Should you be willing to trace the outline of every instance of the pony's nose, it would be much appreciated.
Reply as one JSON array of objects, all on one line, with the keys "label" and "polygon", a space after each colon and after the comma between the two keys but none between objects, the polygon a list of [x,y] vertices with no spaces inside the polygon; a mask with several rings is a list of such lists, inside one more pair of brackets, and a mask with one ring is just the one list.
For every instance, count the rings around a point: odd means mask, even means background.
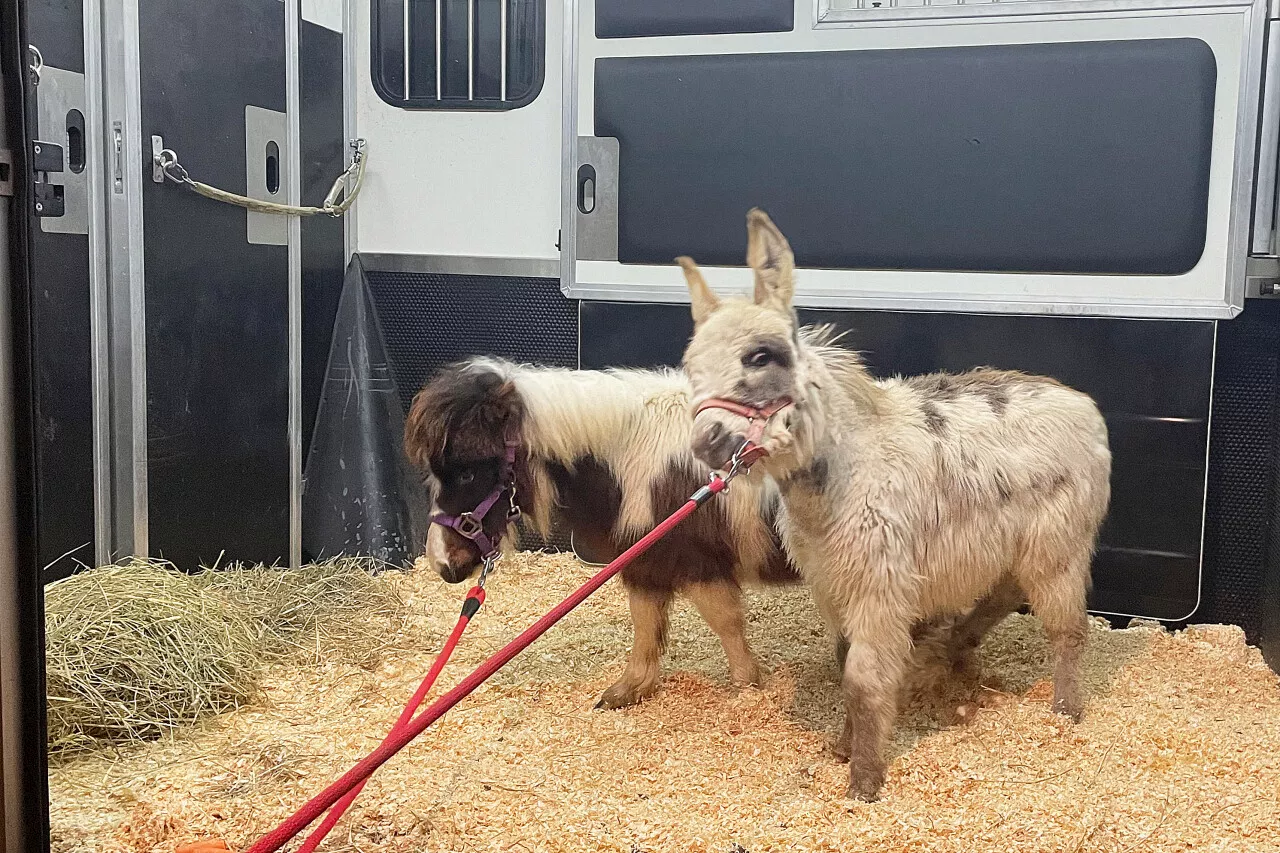
[{"label": "pony's nose", "polygon": [[717,421],[710,421],[696,433],[692,448],[694,455],[705,464],[714,469],[722,468],[728,464],[734,452],[743,444],[745,437],[741,434],[729,430]]},{"label": "pony's nose", "polygon": [[435,567],[436,574],[438,574],[444,579],[444,583],[453,584],[461,584],[463,580],[470,578],[471,574],[475,569],[475,566],[455,566],[449,562],[436,562]]},{"label": "pony's nose", "polygon": [[443,580],[451,584],[457,584],[467,580],[472,573],[473,567],[456,567],[448,563],[436,563],[436,570]]}]

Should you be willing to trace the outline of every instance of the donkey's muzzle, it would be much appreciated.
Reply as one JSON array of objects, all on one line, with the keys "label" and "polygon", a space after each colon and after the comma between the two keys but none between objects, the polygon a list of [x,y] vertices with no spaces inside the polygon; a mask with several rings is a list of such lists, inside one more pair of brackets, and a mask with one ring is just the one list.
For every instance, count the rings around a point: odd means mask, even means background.
[{"label": "donkey's muzzle", "polygon": [[717,420],[709,419],[702,425],[696,426],[692,449],[696,458],[713,469],[722,469],[728,465],[733,455],[745,443],[745,434],[728,428]]}]

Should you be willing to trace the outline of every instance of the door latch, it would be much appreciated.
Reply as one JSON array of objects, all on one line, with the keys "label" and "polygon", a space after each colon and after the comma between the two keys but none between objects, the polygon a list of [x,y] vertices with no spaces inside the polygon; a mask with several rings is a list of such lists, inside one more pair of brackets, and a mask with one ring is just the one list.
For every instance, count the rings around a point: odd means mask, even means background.
[{"label": "door latch", "polygon": [[42,218],[63,216],[65,212],[64,186],[51,184],[47,177],[51,174],[64,172],[64,151],[61,145],[44,141],[37,140],[32,142],[32,170],[34,174],[33,189],[33,202],[35,215]]}]

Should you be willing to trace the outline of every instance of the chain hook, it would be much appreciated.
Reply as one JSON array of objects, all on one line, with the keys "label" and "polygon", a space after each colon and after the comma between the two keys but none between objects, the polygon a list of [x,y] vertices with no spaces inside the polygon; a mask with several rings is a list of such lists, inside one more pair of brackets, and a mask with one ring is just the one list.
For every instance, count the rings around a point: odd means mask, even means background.
[{"label": "chain hook", "polygon": [[153,163],[161,169],[166,178],[176,183],[189,185],[193,183],[188,172],[179,162],[176,152],[166,147],[153,156]]},{"label": "chain hook", "polygon": [[487,579],[489,575],[500,558],[500,553],[494,553],[483,558],[482,569],[476,583],[477,588],[484,589]]},{"label": "chain hook", "polygon": [[734,453],[730,459],[729,469],[725,477],[726,481],[730,480],[735,477],[740,473],[749,472],[751,463],[744,462],[743,455],[752,444],[751,440],[745,439],[742,444]]},{"label": "chain hook", "polygon": [[29,43],[28,51],[32,61],[28,67],[32,77],[32,85],[38,87],[44,65],[43,57],[41,51],[35,46]]}]

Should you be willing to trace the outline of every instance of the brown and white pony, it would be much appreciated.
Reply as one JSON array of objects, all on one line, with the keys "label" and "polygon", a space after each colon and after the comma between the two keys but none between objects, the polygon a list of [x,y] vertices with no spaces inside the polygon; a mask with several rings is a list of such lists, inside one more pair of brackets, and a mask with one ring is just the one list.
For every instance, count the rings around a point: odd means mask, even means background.
[{"label": "brown and white pony", "polygon": [[[705,484],[710,470],[691,453],[690,389],[683,373],[667,370],[583,371],[522,365],[491,358],[474,358],[441,370],[415,397],[405,424],[405,449],[411,460],[427,474],[434,490],[434,511],[451,521],[493,499],[472,539],[452,527],[433,523],[426,542],[428,558],[445,581],[460,583],[480,569],[482,545],[499,541],[508,530],[512,496],[536,529],[546,536],[554,510],[573,533],[577,547],[597,559],[613,559]],[[671,599],[677,592],[691,600],[722,642],[735,683],[759,683],[761,671],[745,639],[741,584],[792,584],[800,578],[782,552],[774,524],[778,502],[777,489],[771,482],[739,480],[622,572],[636,637],[622,678],[606,690],[598,706],[612,709],[636,703],[656,691]],[[1016,604],[993,600],[961,621],[941,621],[915,626],[915,637],[928,645],[928,663],[966,671],[981,636]],[[925,672],[912,691],[931,686],[936,673]],[[514,488],[502,489],[508,476]]]},{"label": "brown and white pony", "polygon": [[[416,395],[406,421],[405,448],[411,460],[431,475],[436,510],[452,518],[469,511],[500,490],[509,443],[515,450],[510,472],[514,489],[502,493],[482,521],[484,538],[496,541],[507,529],[511,495],[534,527],[546,537],[554,508],[573,533],[576,546],[598,559],[613,559],[684,502],[708,477],[710,469],[695,460],[691,451],[687,382],[681,373],[668,370],[581,371],[521,365],[491,358],[475,358],[444,369]],[[794,583],[800,579],[781,551],[772,523],[778,498],[771,484],[745,484],[731,488],[692,516],[620,573],[627,592],[636,639],[622,678],[606,690],[598,706],[612,709],[636,703],[656,691],[671,601],[676,592],[691,600],[722,642],[735,683],[759,684],[762,673],[746,641],[740,585]],[[433,523],[427,538],[427,555],[444,580],[457,584],[471,576],[481,564],[481,548],[454,528]]]},{"label": "brown and white pony", "polygon": [[748,214],[748,261],[756,276],[754,300],[716,298],[691,260],[680,258],[691,293],[695,331],[683,359],[695,396],[694,453],[708,465],[722,466],[749,432],[743,411],[783,406],[765,424],[759,443],[769,453],[756,467],[776,481],[782,497],[777,524],[786,550],[811,586],[826,620],[849,645],[844,664],[845,746],[851,759],[849,796],[874,800],[882,786],[886,767],[883,753],[912,645],[911,626],[945,612],[962,611],[981,598],[1020,589],[1044,624],[1056,656],[1053,709],[1078,720],[1083,707],[1078,672],[1087,631],[1085,603],[1097,533],[1108,508],[1111,459],[1105,422],[1092,399],[1049,378],[986,369],[875,382],[853,352],[834,345],[828,333],[800,330],[792,307],[794,258],[787,240],[762,211]]}]

